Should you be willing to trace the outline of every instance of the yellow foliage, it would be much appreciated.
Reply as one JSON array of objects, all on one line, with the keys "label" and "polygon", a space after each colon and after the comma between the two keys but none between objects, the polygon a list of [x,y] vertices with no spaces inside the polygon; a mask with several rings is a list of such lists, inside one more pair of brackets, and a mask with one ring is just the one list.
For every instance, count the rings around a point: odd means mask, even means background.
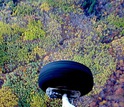
[{"label": "yellow foliage", "polygon": [[24,32],[25,30],[25,28],[21,27],[20,26],[16,24],[12,24],[11,27],[13,30],[14,28],[13,33],[14,34],[18,34],[20,32]]},{"label": "yellow foliage", "polygon": [[20,66],[19,69],[19,71],[26,72],[27,70],[26,66]]},{"label": "yellow foliage", "polygon": [[123,51],[119,53],[123,55],[124,55],[124,37],[119,38],[121,39],[113,40],[111,44],[113,48],[115,53],[120,51],[118,50],[120,49]]},{"label": "yellow foliage", "polygon": [[36,53],[40,56],[44,55],[46,53],[45,50],[37,46],[37,48],[36,46],[33,50],[33,54],[37,54]]},{"label": "yellow foliage", "polygon": [[34,95],[30,104],[31,106],[32,107],[47,107],[43,98],[40,98],[42,97],[38,95]]},{"label": "yellow foliage", "polygon": [[18,105],[18,97],[17,99],[16,95],[13,94],[11,89],[7,87],[2,87],[0,90],[0,106],[3,107],[13,107]]},{"label": "yellow foliage", "polygon": [[[1,36],[4,35],[8,34],[6,35],[12,35],[13,33],[9,24],[3,23],[5,22],[0,21],[0,35],[0,39],[3,38]],[[1,41],[2,40],[0,40],[0,41]]]},{"label": "yellow foliage", "polygon": [[107,101],[103,100],[104,101],[100,102],[100,105],[104,105]]},{"label": "yellow foliage", "polygon": [[42,25],[41,21],[37,20],[39,21],[31,20],[29,20],[29,22],[25,31],[25,32],[22,33],[23,39],[24,40],[28,40],[41,39],[43,36],[44,38],[45,33],[46,34],[44,30],[42,29],[41,29],[43,25]]},{"label": "yellow foliage", "polygon": [[3,36],[5,35],[10,36],[16,34],[18,34],[20,32],[24,32],[25,30],[25,29],[20,27],[20,26],[16,24],[12,24],[12,25],[4,23],[5,22],[0,21],[0,45],[3,41]]},{"label": "yellow foliage", "polygon": [[44,2],[45,3],[41,4],[40,8],[42,9],[40,10],[47,11],[47,13],[50,9],[50,7],[48,3]]},{"label": "yellow foliage", "polygon": [[124,45],[124,37],[122,37],[119,39],[113,40],[111,44],[113,45],[111,46],[116,46],[120,45],[118,46]]},{"label": "yellow foliage", "polygon": [[1,34],[0,36],[0,44],[2,44],[3,40],[3,38]]},{"label": "yellow foliage", "polygon": [[0,66],[0,74],[2,74],[2,68]]}]

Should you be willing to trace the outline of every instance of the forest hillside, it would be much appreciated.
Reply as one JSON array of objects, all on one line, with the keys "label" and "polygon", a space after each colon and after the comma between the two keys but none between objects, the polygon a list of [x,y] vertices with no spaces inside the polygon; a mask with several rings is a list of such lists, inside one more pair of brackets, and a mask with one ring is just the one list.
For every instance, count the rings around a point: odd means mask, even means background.
[{"label": "forest hillside", "polygon": [[[0,0],[0,107],[61,107],[61,100],[55,99],[49,99],[42,90],[38,87],[38,78],[40,70],[43,66],[50,62],[61,60],[70,60],[82,63],[91,69],[94,79],[94,86],[92,91],[87,95],[75,100],[74,103],[76,107],[124,107],[124,1],[122,0]],[[81,82],[78,80],[77,84]]]}]

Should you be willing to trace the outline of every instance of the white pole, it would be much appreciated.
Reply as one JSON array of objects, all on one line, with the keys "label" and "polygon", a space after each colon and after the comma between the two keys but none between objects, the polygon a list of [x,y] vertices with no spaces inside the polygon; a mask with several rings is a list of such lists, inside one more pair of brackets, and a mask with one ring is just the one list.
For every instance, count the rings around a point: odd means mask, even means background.
[{"label": "white pole", "polygon": [[74,105],[70,104],[69,100],[68,99],[67,94],[64,94],[62,97],[62,107],[76,107]]}]

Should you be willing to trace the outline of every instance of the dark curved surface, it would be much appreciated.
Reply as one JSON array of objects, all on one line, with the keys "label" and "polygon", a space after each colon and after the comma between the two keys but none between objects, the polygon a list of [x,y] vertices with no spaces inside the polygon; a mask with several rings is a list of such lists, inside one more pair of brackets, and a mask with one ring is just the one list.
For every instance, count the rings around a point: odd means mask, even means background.
[{"label": "dark curved surface", "polygon": [[58,61],[52,62],[44,66],[40,71],[39,80],[38,78],[39,86],[44,92],[48,87],[52,87],[54,88],[60,86],[66,86],[67,89],[73,90],[77,90],[81,92],[81,95],[84,95],[91,91],[93,86],[93,77],[91,72],[89,68],[79,63],[72,61],[67,61],[63,60],[65,61]]}]

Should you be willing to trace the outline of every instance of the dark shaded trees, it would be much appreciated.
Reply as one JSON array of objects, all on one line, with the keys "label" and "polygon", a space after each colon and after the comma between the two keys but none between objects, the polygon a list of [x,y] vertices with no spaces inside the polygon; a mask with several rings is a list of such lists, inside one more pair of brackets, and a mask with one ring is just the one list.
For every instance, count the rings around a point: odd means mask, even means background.
[{"label": "dark shaded trees", "polygon": [[16,6],[18,2],[18,0],[13,0],[13,2]]}]

